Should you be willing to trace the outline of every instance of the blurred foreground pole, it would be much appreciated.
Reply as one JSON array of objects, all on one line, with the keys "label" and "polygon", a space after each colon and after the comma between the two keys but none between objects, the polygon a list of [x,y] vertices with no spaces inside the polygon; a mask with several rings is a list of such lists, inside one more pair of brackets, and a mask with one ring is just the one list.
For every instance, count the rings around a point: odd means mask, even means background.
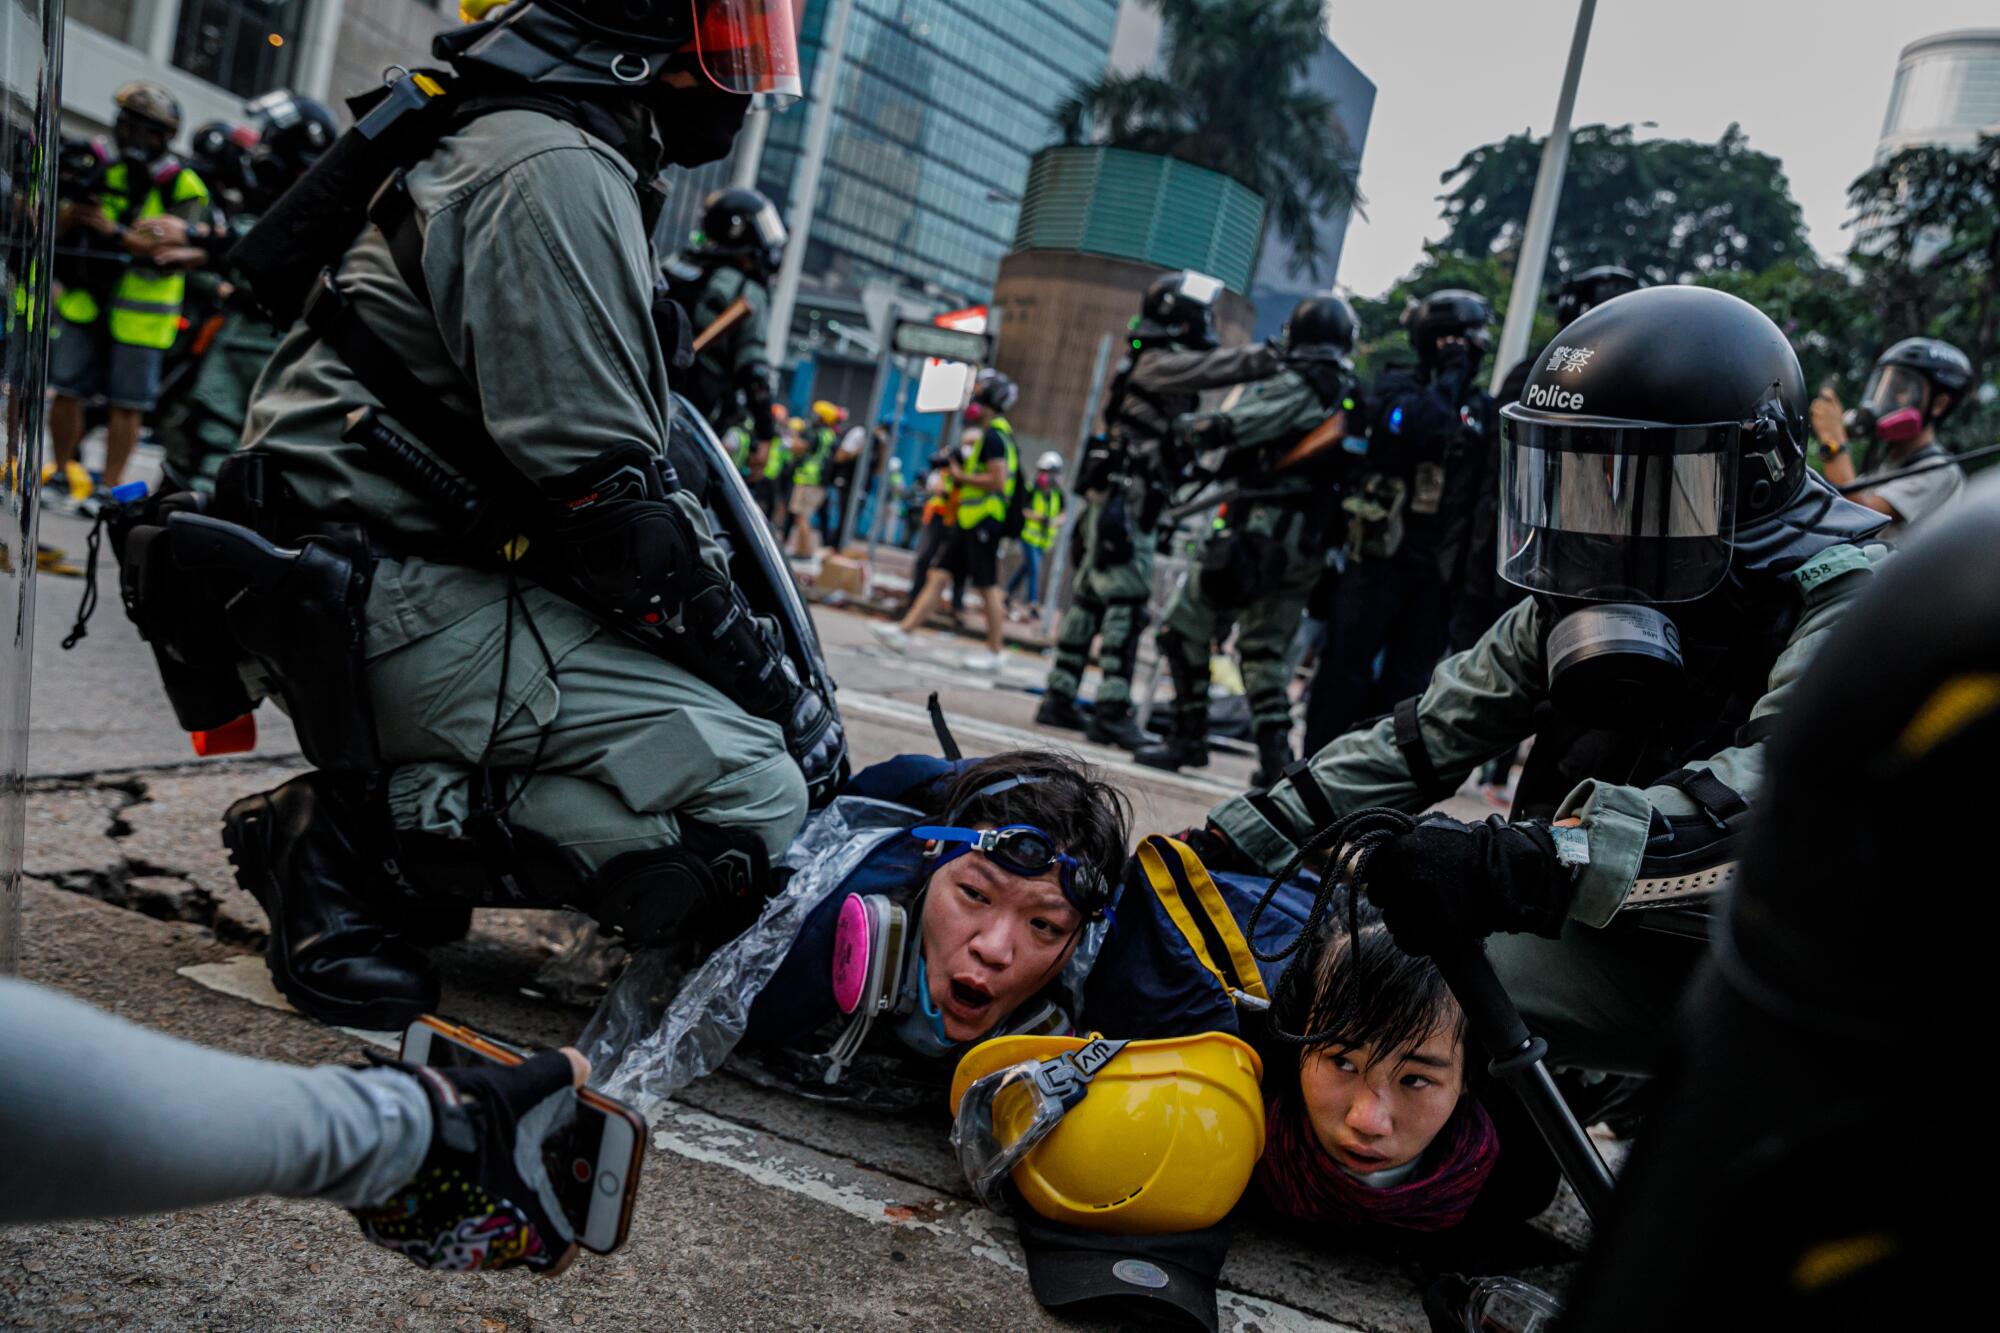
[{"label": "blurred foreground pole", "polygon": [[1560,199],[1569,148],[1571,116],[1594,12],[1595,0],[1580,0],[1578,15],[1552,127],[1544,151],[1525,226],[1501,339],[1493,360],[1490,390],[1497,395],[1510,369],[1525,355],[1541,292],[1554,215]]},{"label": "blurred foreground pole", "polygon": [[4,356],[0,356],[0,530],[0,975],[18,971],[20,889],[24,834],[24,774],[27,764],[35,589],[38,482],[41,464],[50,301],[56,151],[64,11],[63,0],[17,0],[0,7],[0,173],[6,177],[5,208],[0,208],[0,300],[5,302]]},{"label": "blurred foreground pole", "polygon": [[839,85],[853,0],[833,0],[815,73],[802,161],[793,180],[787,228],[789,239],[769,307],[767,362],[775,370],[783,370],[821,172],[826,154]]},{"label": "blurred foreground pole", "polygon": [[763,108],[753,108],[747,113],[745,125],[739,134],[729,185],[734,188],[752,189],[756,188],[772,112]]},{"label": "blurred foreground pole", "polygon": [[1110,358],[1114,335],[1107,333],[1100,337],[1090,385],[1066,479],[1064,505],[1048,567],[1041,581],[1042,602],[1041,613],[1045,638],[1052,639],[1059,610],[1066,608],[1067,600],[1060,596],[1068,546],[1068,526],[1082,519],[1083,499],[1081,476]]}]

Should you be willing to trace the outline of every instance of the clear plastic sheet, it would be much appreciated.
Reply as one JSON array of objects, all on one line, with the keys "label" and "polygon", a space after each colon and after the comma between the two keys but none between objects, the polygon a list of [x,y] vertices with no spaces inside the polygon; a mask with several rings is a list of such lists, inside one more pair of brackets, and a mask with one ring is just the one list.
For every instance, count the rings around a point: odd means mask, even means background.
[{"label": "clear plastic sheet", "polygon": [[613,982],[621,975],[631,954],[617,938],[605,934],[597,923],[582,912],[557,912],[542,933],[552,953],[536,971],[534,988],[565,1003],[583,1006],[596,1006],[604,1000]]},{"label": "clear plastic sheet", "polygon": [[783,961],[811,912],[846,881],[866,856],[888,838],[906,834],[917,813],[899,804],[842,796],[811,818],[787,851],[783,864],[793,871],[785,888],[767,904],[757,923],[693,970],[669,1001],[671,959],[658,949],[636,955],[590,1022],[578,1044],[593,1065],[592,1084],[630,1104],[650,1120],[680,1089],[720,1068],[744,1035],[750,1006]]}]

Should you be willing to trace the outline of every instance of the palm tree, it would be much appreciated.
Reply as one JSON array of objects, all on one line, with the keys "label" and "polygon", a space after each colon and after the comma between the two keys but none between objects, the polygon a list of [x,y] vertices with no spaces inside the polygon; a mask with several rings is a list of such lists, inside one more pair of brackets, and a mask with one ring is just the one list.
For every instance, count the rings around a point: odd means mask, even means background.
[{"label": "palm tree", "polygon": [[1339,205],[1359,207],[1361,198],[1329,97],[1302,86],[1301,78],[1322,41],[1322,0],[1147,0],[1162,16],[1166,36],[1164,58],[1157,72],[1106,75],[1079,85],[1053,116],[1064,143],[1095,142],[1173,157],[1231,177],[1265,198],[1268,224],[1293,248],[1293,272],[1319,277],[1323,264],[1314,227],[1315,216]]}]

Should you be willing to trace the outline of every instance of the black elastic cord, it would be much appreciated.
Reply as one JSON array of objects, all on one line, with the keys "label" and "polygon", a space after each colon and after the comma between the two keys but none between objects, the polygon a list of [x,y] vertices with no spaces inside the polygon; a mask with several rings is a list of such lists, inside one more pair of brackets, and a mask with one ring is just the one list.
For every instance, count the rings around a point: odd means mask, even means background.
[{"label": "black elastic cord", "polygon": [[106,520],[106,510],[100,507],[87,537],[87,552],[84,586],[71,630],[61,642],[62,650],[72,650],[88,633],[87,624],[94,614],[98,600],[98,590],[96,580],[99,564],[102,534]]},{"label": "black elastic cord", "polygon": [[962,752],[951,732],[944,715],[938,693],[934,691],[928,697],[928,708],[934,732],[940,746],[941,753],[946,760],[955,763],[962,759]]},{"label": "black elastic cord", "polygon": [[[1333,896],[1344,883],[1348,889],[1347,926],[1350,941],[1359,936],[1359,900],[1368,864],[1382,845],[1416,828],[1416,818],[1402,811],[1384,807],[1367,807],[1321,826],[1301,844],[1281,870],[1272,878],[1251,913],[1244,932],[1253,956],[1264,963],[1286,959],[1317,935]],[[1308,917],[1289,944],[1268,954],[1257,946],[1256,925],[1281,886],[1293,876],[1313,852],[1333,847]],[[1281,1028],[1277,1016],[1282,1006],[1274,1001],[1268,1025],[1273,1036],[1289,1044],[1305,1046],[1321,1044],[1336,1035],[1330,1031],[1315,1033],[1292,1033]],[[1280,979],[1279,998],[1290,992],[1296,968],[1288,967]]]}]

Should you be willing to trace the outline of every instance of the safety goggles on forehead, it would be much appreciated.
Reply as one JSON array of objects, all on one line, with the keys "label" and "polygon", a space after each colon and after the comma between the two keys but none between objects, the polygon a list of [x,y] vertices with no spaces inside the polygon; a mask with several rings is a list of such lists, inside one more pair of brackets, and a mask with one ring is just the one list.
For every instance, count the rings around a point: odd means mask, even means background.
[{"label": "safety goggles on forehead", "polygon": [[924,825],[911,830],[914,836],[934,844],[926,854],[937,859],[939,868],[969,851],[976,851],[1003,869],[1027,879],[1039,878],[1056,869],[1064,898],[1088,920],[1104,913],[1109,905],[1109,886],[1100,872],[1059,850],[1051,836],[1032,825],[1016,824],[990,829],[978,829],[945,825]]},{"label": "safety goggles on forehead", "polygon": [[1022,1062],[983,1076],[969,1086],[959,1104],[950,1136],[964,1174],[982,1205],[1000,1211],[1004,1200],[1000,1188],[1010,1172],[1059,1125],[1065,1114],[1083,1099],[1094,1076],[1128,1043],[1096,1037],[1080,1048],[1051,1058]]}]

